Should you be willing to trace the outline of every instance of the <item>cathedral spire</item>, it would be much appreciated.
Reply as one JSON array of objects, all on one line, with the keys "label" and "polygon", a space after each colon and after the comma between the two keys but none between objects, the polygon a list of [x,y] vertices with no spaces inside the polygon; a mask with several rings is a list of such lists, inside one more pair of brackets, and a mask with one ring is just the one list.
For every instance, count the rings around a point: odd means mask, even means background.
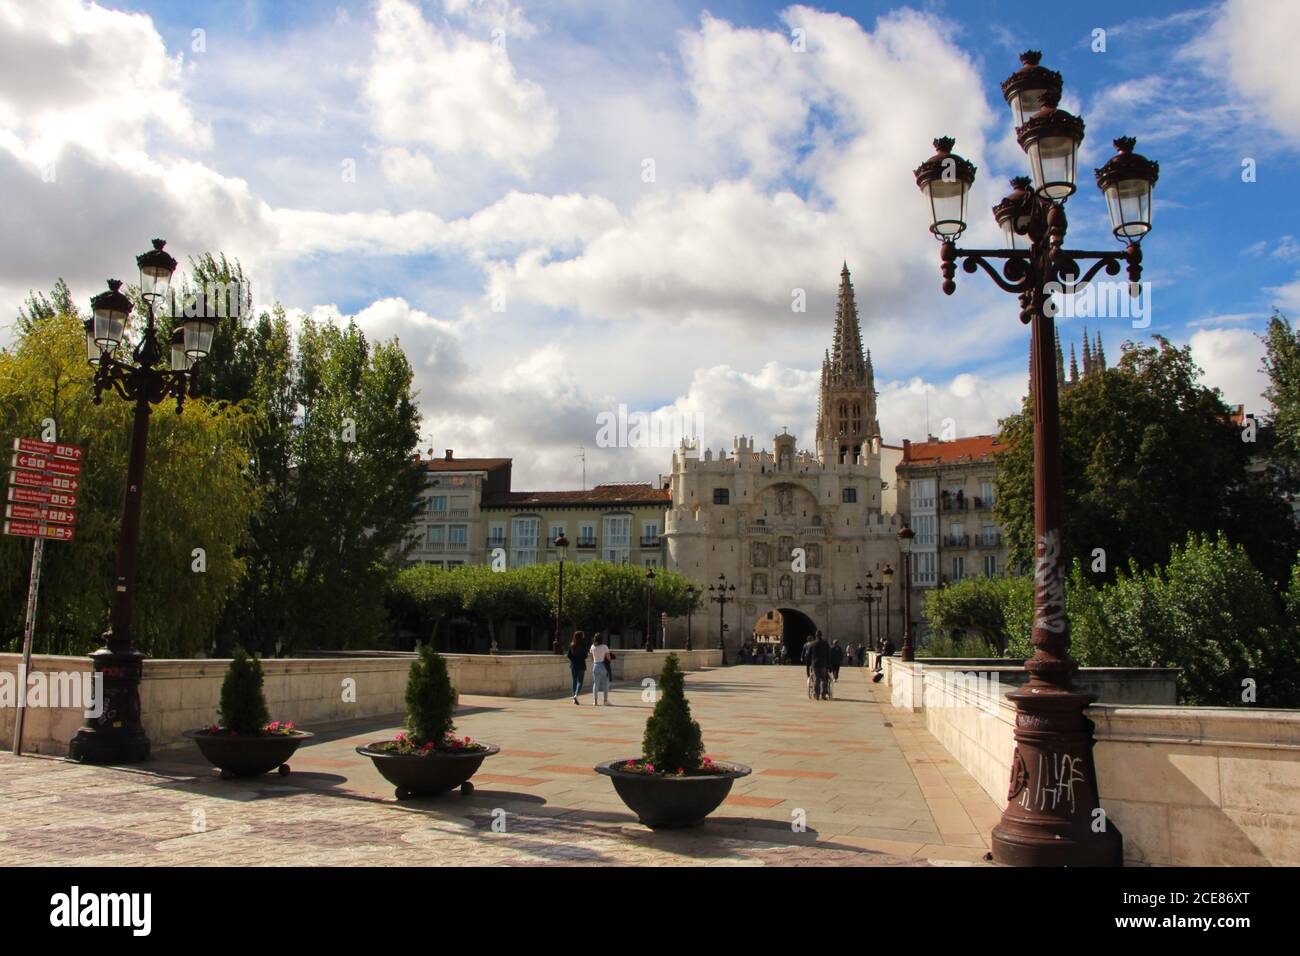
[{"label": "cathedral spire", "polygon": [[1071,342],[1070,373],[1070,385],[1077,384],[1079,377],[1079,368],[1076,356],[1075,346]]},{"label": "cathedral spire", "polygon": [[846,261],[841,272],[841,279],[838,296],[835,328],[832,351],[831,376],[834,383],[846,385],[866,385],[865,366],[859,321],[850,274]]}]

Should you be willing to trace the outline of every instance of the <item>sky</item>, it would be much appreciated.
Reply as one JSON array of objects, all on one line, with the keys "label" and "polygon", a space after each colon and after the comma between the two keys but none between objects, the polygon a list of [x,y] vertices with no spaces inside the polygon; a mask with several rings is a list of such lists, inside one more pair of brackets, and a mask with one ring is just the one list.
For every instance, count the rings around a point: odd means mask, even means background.
[{"label": "sky", "polygon": [[[243,263],[259,306],[280,302],[292,315],[353,320],[373,339],[398,338],[414,366],[422,413],[422,448],[513,458],[516,489],[572,488],[601,481],[650,480],[669,472],[675,435],[687,430],[716,452],[743,433],[762,449],[785,427],[812,448],[821,358],[830,344],[841,263],[853,273],[864,343],[872,353],[884,440],[994,431],[1026,391],[1028,337],[1013,300],[984,276],[959,273],[956,295],[942,295],[937,249],[912,172],[944,134],[978,167],[963,247],[1001,245],[989,208],[1027,168],[998,86],[1031,47],[1066,78],[1062,105],[1087,121],[1077,193],[1069,202],[1071,248],[1115,247],[1094,175],[1119,135],[1137,136],[1138,151],[1160,162],[1152,232],[1143,243],[1150,325],[1120,317],[1067,318],[1059,324],[1065,349],[1100,330],[1113,363],[1123,343],[1161,335],[1190,346],[1209,384],[1250,411],[1264,411],[1260,334],[1273,308],[1300,315],[1300,93],[1293,56],[1300,1],[1037,3],[967,0],[786,5],[751,2],[430,0],[0,1],[0,344],[25,296],[64,278],[83,305],[109,276],[135,280],[134,258],[157,235],[179,259],[219,251]],[[600,424],[621,409],[666,420],[659,447],[604,447]]]}]

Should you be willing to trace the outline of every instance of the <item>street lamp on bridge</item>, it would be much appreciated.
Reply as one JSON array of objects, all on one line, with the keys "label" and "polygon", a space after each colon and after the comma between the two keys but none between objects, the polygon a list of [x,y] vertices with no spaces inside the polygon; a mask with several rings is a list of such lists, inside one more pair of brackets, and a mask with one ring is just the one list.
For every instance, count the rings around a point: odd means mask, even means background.
[{"label": "street lamp on bridge", "polygon": [[[1159,165],[1134,152],[1134,138],[1115,139],[1116,154],[1094,173],[1105,198],[1115,238],[1126,244],[1122,251],[1077,251],[1064,248],[1067,226],[1065,203],[1076,190],[1077,154],[1084,135],[1084,121],[1059,108],[1063,81],[1060,73],[1040,66],[1041,53],[1029,50],[1021,56],[1022,67],[1001,85],[1012,114],[1018,143],[1027,155],[1031,176],[1012,180],[1013,191],[992,209],[1008,248],[1001,250],[960,250],[955,243],[966,227],[966,200],[977,170],[952,150],[955,141],[946,137],[934,140],[936,154],[915,169],[915,179],[930,207],[931,231],[939,241],[943,291],[952,295],[958,258],[969,275],[981,268],[1000,288],[1018,297],[1020,321],[1031,326],[1031,383],[1034,429],[1035,577],[1033,657],[1025,663],[1029,682],[1006,696],[1017,705],[1016,740],[1007,808],[993,833],[992,852],[998,862],[1023,865],[1119,865],[1122,861],[1122,836],[1100,813],[1092,751],[1092,724],[1083,713],[1093,698],[1070,689],[1077,663],[1069,657],[1070,637],[1065,601],[1061,532],[1064,508],[1055,353],[1054,297],[1084,289],[1103,268],[1113,277],[1126,265],[1130,295],[1138,295],[1142,266],[1141,240],[1151,229],[1152,196]],[[1069,800],[1051,796],[1057,787],[1068,787]]]},{"label": "street lamp on bridge", "polygon": [[709,585],[709,601],[719,603],[720,645],[722,656],[722,665],[726,666],[725,629],[725,605],[736,600],[734,584],[728,584],[724,573],[719,573],[717,585]]}]

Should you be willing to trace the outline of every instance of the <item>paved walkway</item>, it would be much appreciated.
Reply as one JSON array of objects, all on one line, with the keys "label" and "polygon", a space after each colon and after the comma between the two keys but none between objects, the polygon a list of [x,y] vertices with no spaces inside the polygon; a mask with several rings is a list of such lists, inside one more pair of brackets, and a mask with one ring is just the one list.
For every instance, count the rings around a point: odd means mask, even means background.
[{"label": "paved walkway", "polygon": [[391,788],[353,747],[394,734],[395,723],[372,724],[322,733],[293,759],[291,776],[226,782],[188,750],[179,750],[130,769],[81,766],[50,758],[0,756],[0,865],[568,865],[966,865],[982,862],[999,810],[915,718],[890,708],[882,685],[871,685],[867,670],[844,668],[834,702],[808,701],[802,668],[749,665],[689,674],[686,689],[710,756],[746,763],[755,769],[702,828],[655,832],[640,826],[592,765],[602,759],[636,756],[651,704],[642,701],[640,685],[615,686],[609,707],[558,699],[462,698],[457,730],[503,747],[476,775],[474,794],[395,802]]}]

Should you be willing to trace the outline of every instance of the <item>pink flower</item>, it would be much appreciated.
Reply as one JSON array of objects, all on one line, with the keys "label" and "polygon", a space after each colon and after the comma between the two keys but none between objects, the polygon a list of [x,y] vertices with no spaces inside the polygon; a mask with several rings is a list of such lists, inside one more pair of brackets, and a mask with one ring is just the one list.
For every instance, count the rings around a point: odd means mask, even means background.
[{"label": "pink flower", "polygon": [[646,770],[650,772],[654,772],[654,764],[647,762],[645,765]]}]

